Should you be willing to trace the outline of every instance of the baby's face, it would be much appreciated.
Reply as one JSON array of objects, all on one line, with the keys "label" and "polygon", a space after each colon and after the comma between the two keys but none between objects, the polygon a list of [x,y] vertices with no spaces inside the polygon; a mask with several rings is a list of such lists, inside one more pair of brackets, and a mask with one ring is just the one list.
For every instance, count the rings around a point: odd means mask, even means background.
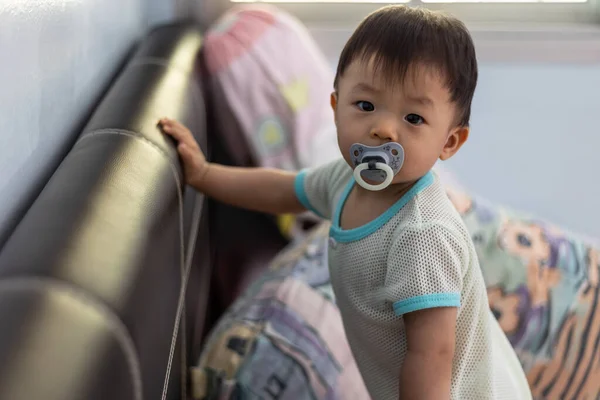
[{"label": "baby's face", "polygon": [[403,82],[391,86],[375,76],[371,64],[357,60],[350,65],[339,80],[337,94],[332,97],[338,134],[338,143],[343,156],[352,168],[349,152],[350,146],[355,143],[360,143],[370,146],[377,146],[390,141],[400,143],[405,151],[404,165],[394,179],[393,184],[414,181],[428,172],[442,153],[454,126],[456,115],[455,106],[450,100],[449,91],[445,88],[443,78],[433,70],[419,65],[409,69]]}]

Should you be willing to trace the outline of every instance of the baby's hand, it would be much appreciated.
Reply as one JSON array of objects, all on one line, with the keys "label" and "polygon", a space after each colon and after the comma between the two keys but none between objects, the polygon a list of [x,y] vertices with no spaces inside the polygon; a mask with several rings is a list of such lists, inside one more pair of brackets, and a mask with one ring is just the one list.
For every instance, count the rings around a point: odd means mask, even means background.
[{"label": "baby's hand", "polygon": [[177,142],[177,149],[183,163],[185,179],[186,183],[201,191],[204,178],[209,167],[209,164],[195,139],[189,129],[177,121],[166,118],[159,119],[159,125],[165,133],[174,138]]}]

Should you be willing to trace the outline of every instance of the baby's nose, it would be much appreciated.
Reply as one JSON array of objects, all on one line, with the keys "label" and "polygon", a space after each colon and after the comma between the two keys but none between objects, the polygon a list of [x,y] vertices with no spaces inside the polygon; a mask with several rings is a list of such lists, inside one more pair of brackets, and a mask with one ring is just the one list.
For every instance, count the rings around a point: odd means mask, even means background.
[{"label": "baby's nose", "polygon": [[373,127],[370,133],[370,137],[376,139],[386,142],[393,141],[397,141],[397,127],[395,123],[389,122],[387,123],[381,123]]},{"label": "baby's nose", "polygon": [[390,132],[380,131],[372,131],[370,136],[373,138],[375,138],[384,141],[393,141],[393,136]]}]

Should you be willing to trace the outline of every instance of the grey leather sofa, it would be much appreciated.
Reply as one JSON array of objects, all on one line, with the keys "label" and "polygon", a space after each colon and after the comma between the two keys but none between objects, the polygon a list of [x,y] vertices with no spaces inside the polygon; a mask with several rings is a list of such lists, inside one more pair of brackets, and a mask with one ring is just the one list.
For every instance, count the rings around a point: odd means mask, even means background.
[{"label": "grey leather sofa", "polygon": [[[80,137],[0,251],[0,400],[104,400],[175,399],[185,395],[185,375],[181,369],[199,354],[210,279],[210,257],[206,205],[204,198],[182,186],[182,173],[173,143],[161,134],[156,124],[159,117],[166,116],[179,119],[190,127],[207,151],[205,107],[199,74],[202,35],[196,28],[185,25],[169,25],[154,30],[139,45],[96,109]],[[187,277],[186,302],[182,300]]]}]

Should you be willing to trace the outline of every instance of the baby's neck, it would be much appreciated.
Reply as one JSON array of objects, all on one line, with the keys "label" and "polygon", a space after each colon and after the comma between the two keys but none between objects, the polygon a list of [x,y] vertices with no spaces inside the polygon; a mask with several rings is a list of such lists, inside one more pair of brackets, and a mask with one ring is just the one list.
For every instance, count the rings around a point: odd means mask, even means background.
[{"label": "baby's neck", "polygon": [[411,182],[405,182],[401,183],[393,184],[383,190],[374,192],[363,188],[359,185],[355,185],[355,191],[357,198],[362,200],[377,199],[381,201],[392,201],[394,202],[399,199],[411,189],[416,183],[416,180]]},{"label": "baby's neck", "polygon": [[359,185],[355,185],[343,207],[339,226],[343,229],[353,229],[364,225],[372,221],[380,216],[389,209],[403,196],[408,192],[415,182],[392,185],[384,190],[375,192],[364,189]]}]

